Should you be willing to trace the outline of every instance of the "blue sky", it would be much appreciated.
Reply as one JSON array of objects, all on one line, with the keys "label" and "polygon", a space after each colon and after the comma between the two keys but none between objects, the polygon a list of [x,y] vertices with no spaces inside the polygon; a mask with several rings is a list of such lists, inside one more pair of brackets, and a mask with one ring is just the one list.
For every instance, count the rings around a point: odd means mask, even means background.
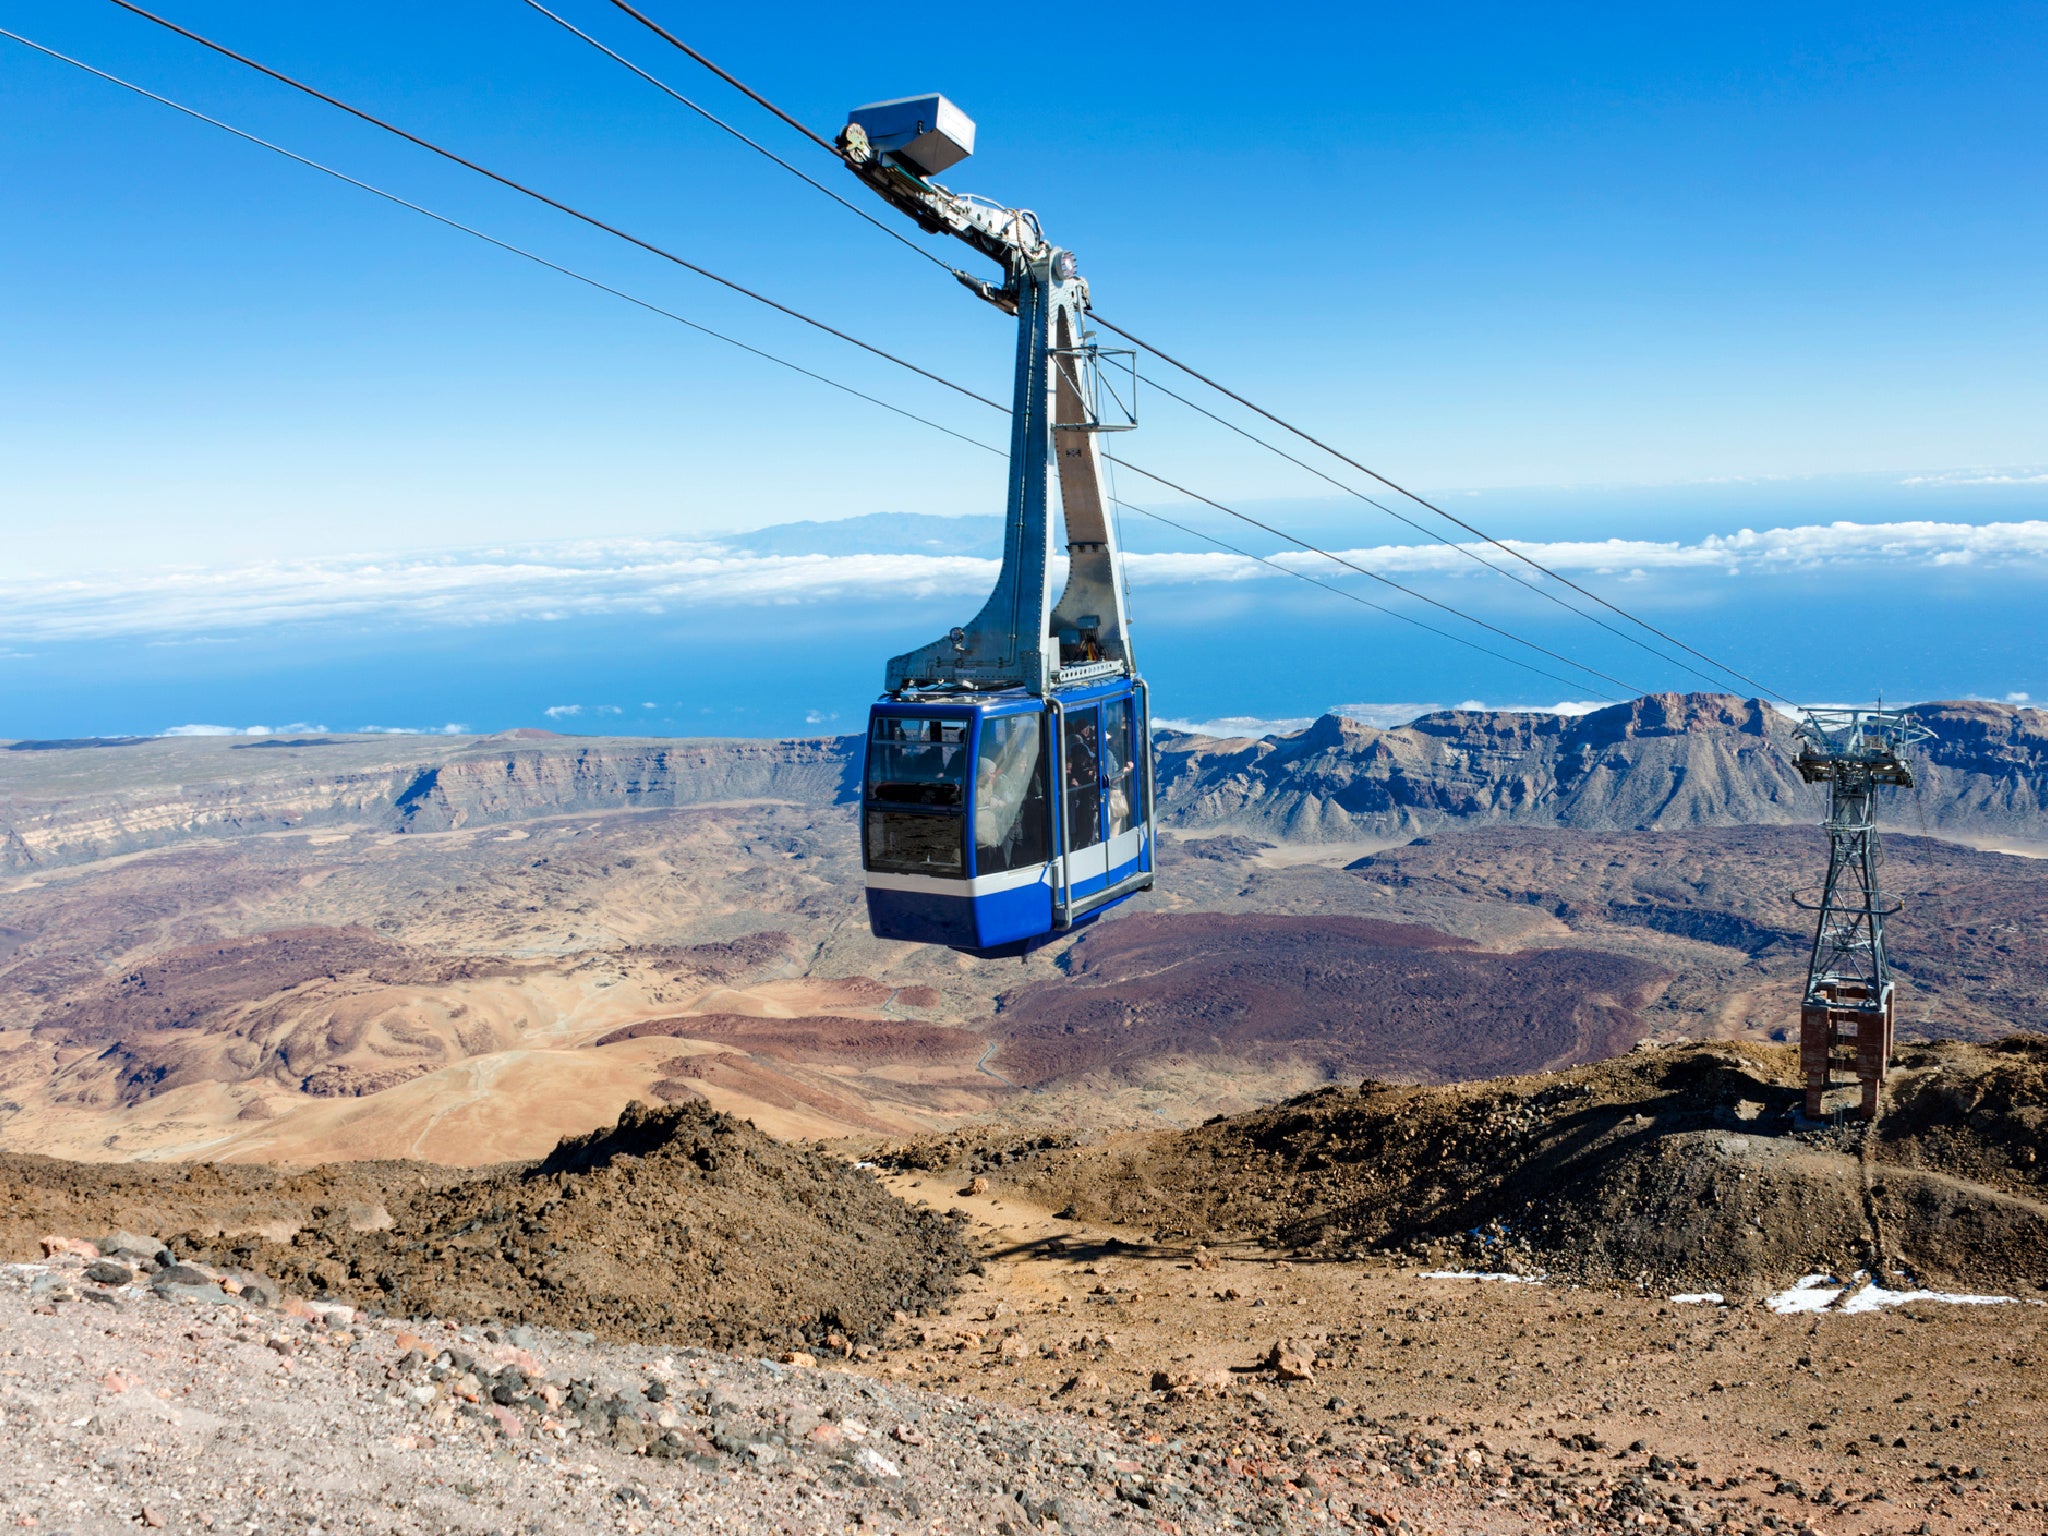
[{"label": "blue sky", "polygon": [[[936,87],[979,120],[980,147],[952,184],[1034,207],[1089,274],[1101,310],[1417,486],[1469,495],[1517,537],[1692,539],[1852,518],[1986,523],[2041,517],[2048,436],[2043,157],[2048,18],[2037,6],[1296,8],[1249,26],[1241,8],[1132,6],[1097,13],[1062,43],[986,7],[896,27],[823,6],[691,8],[649,0],[651,11],[813,124],[829,131],[855,102]],[[1000,507],[997,461],[783,374],[0,41],[0,579],[159,577],[171,566],[259,574],[276,563],[557,540],[664,538],[882,510],[977,515]],[[1007,393],[1009,324],[933,270],[511,0],[327,8],[163,0],[173,17],[993,395]],[[0,24],[992,442],[994,416],[445,165],[93,0],[0,0]],[[1319,484],[1155,400],[1130,454],[1222,499],[1293,511],[1368,548],[1402,531],[1333,506]],[[833,163],[598,0],[562,0],[562,11],[822,176]],[[49,719],[84,717],[123,640],[8,635],[23,696],[70,700]],[[1927,690],[2024,689],[2023,665],[1941,642],[1945,607],[1971,598],[1896,568],[1898,601],[1925,605]],[[335,676],[346,648],[314,623],[288,649]],[[1671,581],[1675,611],[1755,612]],[[2025,655],[2027,600],[2016,596],[1996,644]],[[135,705],[107,692],[106,729],[143,729]],[[164,656],[202,635],[188,622],[156,635]],[[1827,601],[1827,577],[1810,572],[1786,592]],[[167,687],[216,674],[165,662]]]}]

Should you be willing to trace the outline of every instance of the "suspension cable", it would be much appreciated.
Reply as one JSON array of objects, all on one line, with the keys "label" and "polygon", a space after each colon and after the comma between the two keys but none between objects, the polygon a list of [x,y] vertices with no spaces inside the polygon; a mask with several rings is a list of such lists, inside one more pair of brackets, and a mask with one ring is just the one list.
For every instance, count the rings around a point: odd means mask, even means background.
[{"label": "suspension cable", "polygon": [[1574,689],[1580,686],[1574,682],[1382,605],[1265,557],[1253,554],[1205,532],[1185,525],[1158,513],[1111,496],[1114,505],[1170,527],[1236,555],[1330,592],[1386,616],[1422,629],[1441,638]]},{"label": "suspension cable", "polygon": [[1375,480],[1401,496],[1447,520],[1498,549],[1720,671],[1789,705],[1793,702],[1765,684],[1691,646],[1535,560],[1290,423],[1091,310],[1091,319],[1184,373]]},{"label": "suspension cable", "polygon": [[1649,691],[1614,677],[1458,609],[1370,569],[1292,535],[1133,464],[1104,453],[1104,459],[1118,464],[1146,479],[1268,533],[1307,552],[1313,553],[1410,597],[1567,666],[1622,689],[1625,694],[1640,695]]},{"label": "suspension cable", "polygon": [[950,274],[953,270],[946,262],[903,234],[900,230],[825,185],[756,140],[552,10],[538,0],[522,0],[529,7],[718,128],[827,197],[917,255]]},{"label": "suspension cable", "polygon": [[[1422,507],[1594,603],[1715,669],[1787,705],[1793,702],[1769,686],[1681,640],[1431,502],[1277,416],[1105,318],[1092,308],[1089,315],[1108,329],[1184,373],[1278,425],[1286,431],[1366,475],[1402,497]],[[612,4],[706,68],[838,159],[839,152],[830,142],[624,0],[611,0]],[[1555,602],[1669,662],[1712,684],[1715,679],[1646,645],[1551,594],[1543,592]],[[1539,592],[1544,590],[1527,582],[1521,583]],[[1453,541],[1444,540],[1454,548],[1464,548]],[[1350,487],[1343,487],[1350,494],[1361,495]],[[1226,426],[1232,425],[1219,418],[1211,417]],[[1502,568],[1480,561],[1498,571]],[[1390,510],[1373,501],[1383,511]]]},{"label": "suspension cable", "polygon": [[[978,402],[1009,415],[1008,408],[977,393],[763,295],[582,211],[479,164],[134,4],[134,0],[111,0],[111,3],[152,23],[207,48],[210,50],[487,178],[614,236],[683,267],[897,365],[973,399]],[[83,64],[11,33],[5,35],[274,151],[309,165],[311,167],[336,177],[411,209],[437,221],[630,302],[657,313],[923,424],[938,425],[848,386],[845,386],[775,356],[698,325],[682,317],[342,174],[342,173],[331,171],[329,168],[303,158],[191,110],[165,98]],[[1648,691],[1571,658],[1534,642],[1524,639],[1501,627],[1460,610],[1429,596],[1124,460],[1117,460],[1113,456],[1104,455],[1111,462],[1120,464],[1138,475],[1176,493],[1243,521],[1305,551],[1310,552],[1364,576],[1388,588],[1551,659],[1563,665],[1636,695]],[[831,146],[693,50],[683,44],[621,0],[613,0],[614,4],[674,43],[678,47],[766,107],[805,132],[807,136],[830,150]],[[1182,371],[1186,372],[1226,394],[1230,394],[1228,391],[1222,388],[1162,352],[1107,321],[1100,322],[1132,342],[1148,350]],[[986,451],[1001,452],[964,435],[943,427],[936,428]],[[1429,505],[1389,481],[1382,481],[1411,499]],[[1307,437],[1277,418],[1270,418],[1297,435]],[[1508,550],[1513,555],[1534,566],[1535,563],[1519,552]],[[1563,679],[1557,679],[1554,674],[1543,673],[1541,669],[1526,668],[1552,678],[1553,680],[1564,681]],[[1694,655],[1701,655],[1681,642],[1673,642]],[[1247,402],[1240,401],[1261,414],[1268,414]],[[1613,607],[1589,593],[1588,596],[1603,602],[1603,606]],[[1355,466],[1363,470],[1365,473],[1373,474],[1370,470],[1365,470],[1364,466]],[[1231,393],[1231,399],[1241,399]],[[1732,675],[1742,676],[1728,669]],[[1782,695],[1773,694],[1774,697],[1782,698]],[[1374,475],[1377,480],[1384,477]],[[1490,538],[1486,541],[1498,543]],[[1316,443],[1316,446],[1323,447],[1324,445]],[[1714,665],[1720,665],[1719,663],[1713,663]]]},{"label": "suspension cable", "polygon": [[109,0],[114,5],[225,57],[532,199],[790,317],[984,405],[1003,412],[1007,408],[977,392],[767,296],[677,254],[408,131],[143,8],[132,0]]},{"label": "suspension cable", "polygon": [[1580,608],[1546,588],[1486,559],[1476,550],[1408,516],[1167,387],[1150,375],[1139,375],[1142,383],[1224,428],[1244,438],[1466,558],[1625,641],[1717,688],[1721,686],[1717,680],[1676,657],[1670,656],[1624,630]]},{"label": "suspension cable", "polygon": [[0,35],[181,114],[494,247],[725,344],[999,457],[1006,457],[1006,451],[693,320],[689,318],[284,147],[182,103],[1,27]]},{"label": "suspension cable", "polygon": [[611,0],[617,8],[706,68],[775,116],[836,157],[839,153],[835,146],[794,117],[787,113],[624,0]]}]

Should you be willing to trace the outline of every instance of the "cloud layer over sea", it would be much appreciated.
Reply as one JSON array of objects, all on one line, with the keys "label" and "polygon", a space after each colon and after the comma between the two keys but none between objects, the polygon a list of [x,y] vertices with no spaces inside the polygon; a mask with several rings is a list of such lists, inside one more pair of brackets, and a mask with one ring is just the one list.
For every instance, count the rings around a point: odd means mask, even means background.
[{"label": "cloud layer over sea", "polygon": [[[268,730],[492,731],[518,726],[587,734],[816,735],[856,730],[889,655],[928,641],[976,611],[997,575],[1001,520],[878,514],[709,538],[568,540],[543,544],[0,580],[0,738]],[[1184,517],[1249,552],[1225,553],[1127,514],[1134,643],[1162,725],[1250,736],[1297,730],[1338,701],[1336,712],[1385,728],[1461,703],[1572,712],[1655,688],[1832,699],[2048,696],[2041,616],[2048,606],[2048,522],[2031,503],[1999,518],[1789,517],[1777,522],[1629,515],[1576,523],[1541,509],[1528,523],[1581,536],[1508,545],[1657,626],[1641,631],[1488,544],[1359,544],[1354,512],[1272,514],[1342,557],[1341,565],[1222,521]],[[1361,567],[1443,606],[1431,607],[1347,567]],[[1605,536],[1647,526],[1678,537]]]},{"label": "cloud layer over sea", "polygon": [[[212,569],[170,569],[48,581],[25,577],[0,582],[0,642],[15,648],[41,643],[133,637],[163,640],[284,624],[346,623],[472,625],[638,613],[655,615],[700,607],[907,602],[985,595],[998,570],[995,558],[962,554],[760,553],[741,542],[633,539],[450,551],[438,554],[269,561]],[[2048,572],[2048,522],[1835,522],[1669,541],[1614,538],[1555,542],[1506,541],[1509,548],[1555,570],[1623,589],[1671,577],[1978,570]],[[1136,594],[1224,584],[1286,581],[1289,571],[1386,596],[1359,575],[1318,555],[1297,551],[1257,558],[1191,549],[1126,555],[1129,580]],[[1345,562],[1398,580],[1449,578],[1497,581],[1480,562],[1530,572],[1488,544],[1373,545],[1332,551]]]}]

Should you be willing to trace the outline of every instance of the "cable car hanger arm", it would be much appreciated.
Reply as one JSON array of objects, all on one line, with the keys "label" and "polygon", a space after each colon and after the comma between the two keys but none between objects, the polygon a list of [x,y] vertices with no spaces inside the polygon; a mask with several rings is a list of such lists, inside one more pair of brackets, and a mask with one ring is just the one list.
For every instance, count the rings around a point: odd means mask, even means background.
[{"label": "cable car hanger arm", "polygon": [[930,178],[972,152],[973,124],[942,98],[926,97],[874,104],[857,110],[838,136],[837,149],[848,167],[874,191],[929,233],[947,234],[962,241],[997,263],[1005,275],[1000,287],[955,268],[952,275],[978,296],[1013,315],[1018,310],[1018,281],[1033,260],[1042,260],[1050,249],[1037,218],[1030,210],[1006,207],[972,194],[957,193]]}]

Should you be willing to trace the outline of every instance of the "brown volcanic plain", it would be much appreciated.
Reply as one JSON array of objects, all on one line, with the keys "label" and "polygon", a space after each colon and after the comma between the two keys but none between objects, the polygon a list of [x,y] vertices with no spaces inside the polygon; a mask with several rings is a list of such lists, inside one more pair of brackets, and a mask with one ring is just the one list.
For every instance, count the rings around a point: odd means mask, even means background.
[{"label": "brown volcanic plain", "polygon": [[[1772,1039],[1792,1022],[1806,920],[1788,897],[1815,878],[1820,842],[1811,828],[1695,825],[1716,815],[1817,818],[1817,797],[1782,787],[1783,720],[1741,700],[1657,695],[1577,720],[1452,712],[1385,733],[1330,719],[1297,736],[1238,743],[1175,738],[1162,759],[1162,889],[1020,963],[874,941],[862,920],[847,742],[643,742],[559,738],[148,740],[98,746],[17,743],[0,761],[0,1145],[78,1156],[287,1160],[410,1157],[473,1165],[526,1157],[613,1120],[628,1101],[705,1101],[790,1138],[915,1134],[982,1117],[1079,1128],[1200,1121],[1358,1074],[1427,1082],[1585,1062],[1648,1037]],[[1894,832],[1890,878],[1909,906],[1894,925],[1904,1033],[1986,1039],[2039,1022],[2048,992],[2048,865]],[[2023,847],[2044,776],[2038,711],[1932,706],[1929,818],[1949,833]]]}]

